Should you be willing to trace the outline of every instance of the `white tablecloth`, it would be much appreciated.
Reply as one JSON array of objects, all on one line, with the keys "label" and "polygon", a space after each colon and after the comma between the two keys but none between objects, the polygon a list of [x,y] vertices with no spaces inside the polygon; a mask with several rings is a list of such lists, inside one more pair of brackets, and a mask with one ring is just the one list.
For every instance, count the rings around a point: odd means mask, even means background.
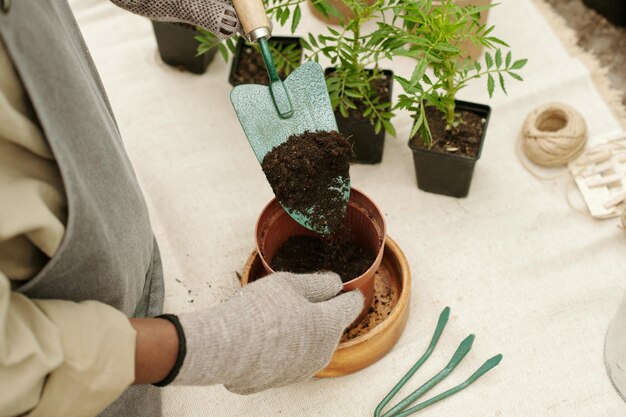
[{"label": "white tablecloth", "polygon": [[[614,222],[597,222],[570,209],[564,198],[565,178],[542,183],[523,170],[514,153],[514,143],[525,115],[536,106],[552,100],[567,102],[585,114],[592,136],[619,128],[583,65],[568,54],[531,0],[508,0],[491,12],[490,21],[498,25],[496,32],[510,43],[516,57],[529,57],[524,83],[509,82],[509,97],[499,94],[490,102],[493,112],[482,158],[477,165],[469,198],[459,200],[418,191],[411,156],[406,144],[411,119],[402,112],[396,119],[398,138],[388,137],[382,164],[352,167],[352,184],[374,198],[386,215],[389,233],[403,248],[411,267],[413,282],[409,324],[395,348],[381,362],[348,377],[315,381],[246,397],[232,394],[220,386],[205,388],[169,388],[164,391],[165,416],[370,416],[379,401],[425,349],[440,311],[449,304],[453,316],[434,355],[402,393],[413,390],[446,364],[459,342],[471,332],[477,335],[473,351],[433,395],[461,381],[496,352],[505,355],[501,365],[463,393],[422,412],[427,415],[475,417],[584,416],[626,416],[626,406],[613,389],[605,373],[602,352],[605,332],[626,285],[625,273],[626,235]],[[228,65],[218,56],[205,75],[197,76],[177,71],[160,63],[150,22],[124,12],[104,0],[72,0],[77,17],[107,89],[129,153],[146,196],[164,259],[168,312],[182,312],[209,306],[227,298],[238,286],[237,276],[254,245],[253,234],[256,217],[272,195],[229,103]],[[482,80],[463,91],[461,97],[479,102],[488,102]],[[300,32],[319,30],[323,26],[305,10]],[[399,60],[382,65],[406,76],[412,71],[408,61]]]}]

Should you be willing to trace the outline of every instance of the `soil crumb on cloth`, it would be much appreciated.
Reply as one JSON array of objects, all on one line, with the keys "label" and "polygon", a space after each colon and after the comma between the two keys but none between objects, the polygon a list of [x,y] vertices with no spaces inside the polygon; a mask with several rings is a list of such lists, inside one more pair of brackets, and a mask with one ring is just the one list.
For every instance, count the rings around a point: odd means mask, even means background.
[{"label": "soil crumb on cloth", "polygon": [[[444,113],[433,107],[426,107],[425,111],[431,133],[433,144],[431,149],[443,153],[461,154],[471,157],[475,157],[478,152],[483,131],[484,131],[485,119],[473,112],[464,110],[455,112],[455,117],[461,122],[449,129],[448,129]],[[421,136],[418,132],[411,141],[420,148],[426,148]]]},{"label": "soil crumb on cloth", "polygon": [[291,211],[299,211],[308,215],[312,229],[333,231],[341,224],[345,215],[346,204],[343,197],[342,183],[349,178],[350,162],[355,156],[351,146],[345,137],[336,131],[323,131],[311,132],[307,131],[301,134],[292,136],[285,142],[270,151],[262,161],[262,168],[278,200]]},{"label": "soil crumb on cloth", "polygon": [[374,262],[376,255],[358,245],[349,239],[348,235],[343,231],[338,234],[323,237],[309,236],[291,236],[283,243],[271,261],[271,267],[276,271],[286,271],[296,273],[309,273],[323,271],[331,271],[337,273],[344,283],[362,275]]}]

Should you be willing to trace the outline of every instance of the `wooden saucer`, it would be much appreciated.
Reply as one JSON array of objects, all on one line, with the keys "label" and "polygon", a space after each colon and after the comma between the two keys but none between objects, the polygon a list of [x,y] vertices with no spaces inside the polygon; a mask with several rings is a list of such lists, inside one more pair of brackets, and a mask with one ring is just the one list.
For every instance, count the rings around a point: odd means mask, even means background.
[{"label": "wooden saucer", "polygon": [[[376,362],[391,350],[401,335],[406,325],[409,311],[410,285],[410,271],[406,258],[397,244],[388,235],[381,264],[375,275],[374,302],[367,315],[362,321],[346,330],[328,366],[317,373],[316,377],[334,377],[349,374],[364,368]],[[265,271],[258,253],[254,251],[245,264],[241,279],[242,286],[266,275]]]}]

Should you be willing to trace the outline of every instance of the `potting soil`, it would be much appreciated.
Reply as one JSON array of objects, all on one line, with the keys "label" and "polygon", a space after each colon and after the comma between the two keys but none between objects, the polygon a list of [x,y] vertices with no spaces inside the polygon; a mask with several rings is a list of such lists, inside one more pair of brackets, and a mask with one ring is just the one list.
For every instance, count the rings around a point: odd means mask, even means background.
[{"label": "potting soil", "polygon": [[[248,45],[244,45],[240,55],[238,65],[233,74],[233,80],[237,85],[242,84],[256,84],[269,85],[269,77],[262,56],[259,51]],[[280,78],[283,79],[286,77],[285,70],[281,68],[278,72]]]},{"label": "potting soil", "polygon": [[309,273],[323,271],[331,271],[337,273],[344,283],[362,275],[373,263],[375,259],[375,254],[355,244],[344,232],[340,234],[322,237],[308,236],[291,236],[278,250],[271,262],[272,269],[276,271],[285,271],[297,273]]},{"label": "potting soil", "polygon": [[353,150],[344,136],[335,131],[327,132],[322,131],[312,132],[307,131],[299,135],[294,135],[266,155],[262,162],[262,168],[276,196],[282,205],[293,211],[299,211],[307,214],[313,229],[334,231],[343,221],[346,205],[341,188],[344,180],[349,178],[349,162],[354,156]]},{"label": "potting soil", "polygon": [[[438,109],[433,107],[427,107],[425,111],[434,145],[430,149],[443,153],[459,154],[471,157],[475,157],[479,151],[481,139],[485,123],[485,119],[473,112],[464,110],[456,112],[456,117],[459,122],[454,125],[451,129],[448,129],[445,114]],[[420,148],[426,148],[421,136],[418,132],[412,139],[412,143]]]}]

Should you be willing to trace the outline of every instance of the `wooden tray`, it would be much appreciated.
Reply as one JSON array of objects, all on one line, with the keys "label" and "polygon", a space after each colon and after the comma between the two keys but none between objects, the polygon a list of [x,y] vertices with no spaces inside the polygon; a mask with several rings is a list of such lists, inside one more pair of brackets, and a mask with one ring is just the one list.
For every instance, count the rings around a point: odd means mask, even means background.
[{"label": "wooden tray", "polygon": [[[399,247],[391,238],[387,237],[382,262],[375,275],[374,301],[367,316],[355,326],[346,330],[328,366],[317,373],[316,377],[334,377],[349,374],[364,368],[376,362],[391,350],[401,335],[406,325],[409,311],[410,285],[410,270],[404,254]],[[266,275],[259,255],[255,250],[245,264],[241,279],[242,286],[254,281]]]}]

